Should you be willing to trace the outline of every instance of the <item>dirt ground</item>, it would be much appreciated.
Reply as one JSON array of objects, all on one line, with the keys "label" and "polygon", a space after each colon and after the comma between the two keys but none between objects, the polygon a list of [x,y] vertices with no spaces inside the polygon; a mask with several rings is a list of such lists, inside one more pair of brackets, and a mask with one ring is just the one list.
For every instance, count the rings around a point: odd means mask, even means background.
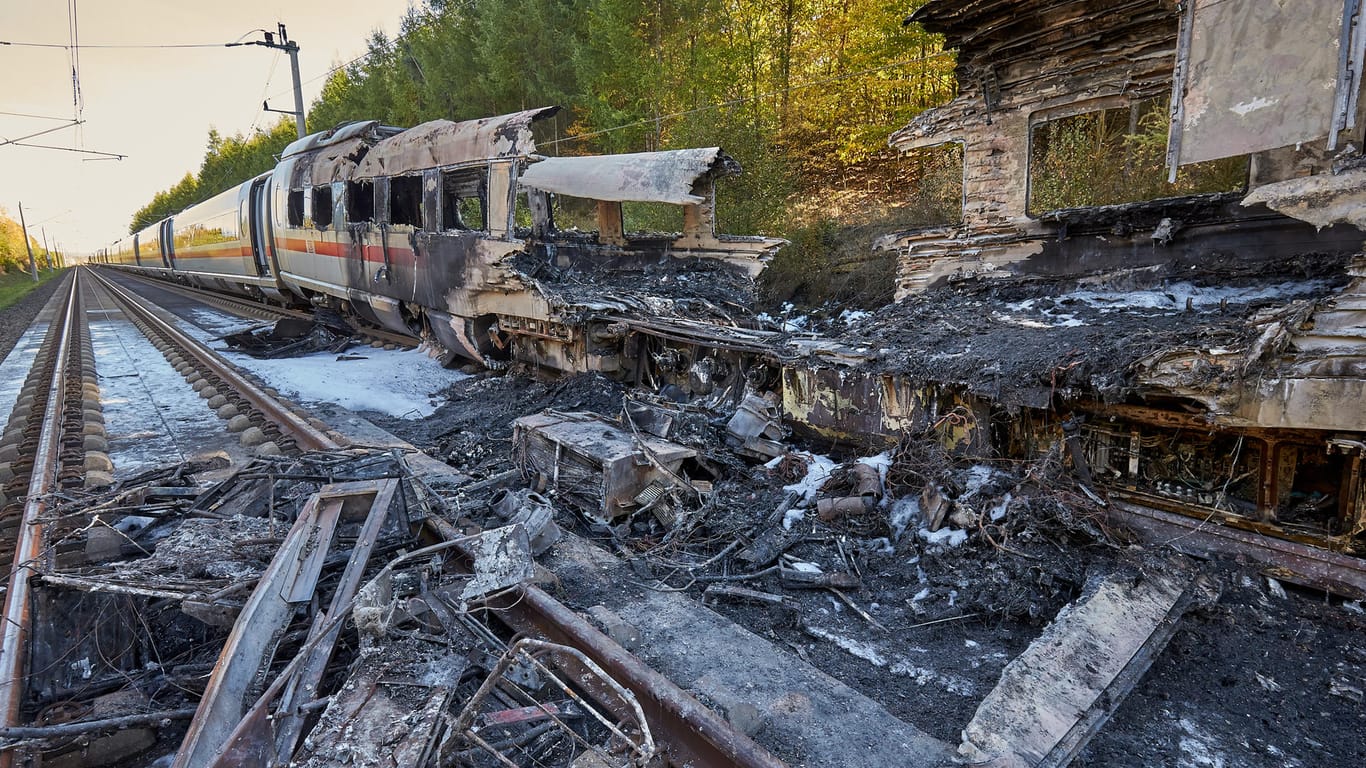
[{"label": "dirt ground", "polygon": [[[776,573],[740,579],[756,569],[725,549],[740,536],[752,537],[784,500],[783,486],[800,479],[806,468],[795,460],[767,469],[720,448],[719,424],[711,424],[695,437],[718,474],[713,501],[670,533],[653,520],[636,519],[611,529],[589,527],[567,510],[559,509],[561,523],[578,519],[577,530],[629,561],[644,583],[686,592],[884,705],[892,714],[952,744],[1001,673],[1094,573],[1160,567],[1163,554],[1140,546],[1107,522],[1103,509],[1079,494],[1066,475],[1045,463],[1029,467],[959,463],[909,442],[893,453],[885,481],[889,500],[915,496],[926,481],[935,481],[972,513],[961,543],[896,518],[894,502],[868,516],[821,522],[812,509],[792,521],[793,543],[785,564],[812,563],[826,572],[852,573],[863,585],[843,601],[830,590],[793,589]],[[1172,642],[1075,764],[1090,766],[1259,766],[1360,764],[1366,756],[1366,618],[1359,604],[1270,582],[1245,563],[1203,563],[1223,589],[1218,601],[1189,612]],[[593,375],[552,382],[509,375],[470,378],[451,388],[448,402],[431,418],[413,423],[370,415],[376,422],[477,478],[512,468],[511,420],[543,409],[588,410],[614,417],[621,409],[621,385]],[[782,597],[782,606],[703,596],[711,585],[739,586]]]}]

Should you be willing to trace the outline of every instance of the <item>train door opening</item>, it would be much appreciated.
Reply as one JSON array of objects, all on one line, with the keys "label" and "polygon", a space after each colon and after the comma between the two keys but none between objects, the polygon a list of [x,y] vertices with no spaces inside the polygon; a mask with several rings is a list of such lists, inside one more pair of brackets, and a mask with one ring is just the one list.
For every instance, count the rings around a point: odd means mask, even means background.
[{"label": "train door opening", "polygon": [[268,178],[257,179],[252,185],[249,194],[249,222],[251,247],[256,270],[259,276],[268,276],[271,272],[271,260],[269,251],[271,244],[268,215],[269,209],[267,197],[268,193]]},{"label": "train door opening", "polygon": [[142,266],[140,251],[139,235],[134,235],[133,240],[133,252],[134,260],[137,266]]}]

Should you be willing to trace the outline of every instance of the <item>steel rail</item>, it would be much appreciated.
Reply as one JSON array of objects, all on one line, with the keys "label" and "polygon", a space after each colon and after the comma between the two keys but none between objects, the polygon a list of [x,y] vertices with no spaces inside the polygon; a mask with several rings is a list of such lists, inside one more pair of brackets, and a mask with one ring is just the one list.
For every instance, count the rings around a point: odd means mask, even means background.
[{"label": "steel rail", "polygon": [[521,605],[505,605],[504,613],[513,612],[555,642],[579,648],[622,684],[632,690],[643,707],[658,740],[666,743],[671,765],[736,766],[740,768],[786,768],[786,764],[671,681],[591,625],[578,614],[536,586],[528,585],[521,591]]},{"label": "steel rail", "polygon": [[316,428],[251,381],[214,351],[206,347],[151,311],[140,298],[102,276],[92,272],[94,276],[126,311],[142,320],[176,346],[183,353],[193,357],[201,368],[220,378],[290,437],[304,450],[336,450],[342,447],[323,431]]},{"label": "steel rail", "polygon": [[[76,302],[80,284],[80,269],[73,273],[64,312],[50,383],[19,530],[4,608],[4,625],[0,639],[0,727],[17,727],[22,705],[28,656],[27,645],[31,618],[30,609],[31,579],[43,545],[43,527],[39,521],[45,512],[56,482],[69,351],[74,342],[77,319]],[[0,768],[10,768],[14,754],[8,750],[0,754]]]}]

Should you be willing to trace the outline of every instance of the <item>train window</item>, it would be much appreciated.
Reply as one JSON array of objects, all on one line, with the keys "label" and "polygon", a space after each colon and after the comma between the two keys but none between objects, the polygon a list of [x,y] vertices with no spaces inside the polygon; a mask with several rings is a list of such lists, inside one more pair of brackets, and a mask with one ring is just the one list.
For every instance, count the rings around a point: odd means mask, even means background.
[{"label": "train window", "polygon": [[403,176],[390,178],[389,187],[389,223],[395,225],[409,225],[422,228],[422,176]]},{"label": "train window", "polygon": [[893,167],[895,177],[902,186],[899,192],[898,218],[909,228],[923,228],[953,226],[961,223],[965,206],[964,195],[964,143],[960,141],[950,141],[942,143],[908,150],[897,158]]},{"label": "train window", "polygon": [[529,231],[534,225],[534,217],[527,192],[523,190],[518,192],[515,199],[514,218],[514,225],[517,230],[525,230]]},{"label": "train window", "polygon": [[589,199],[560,194],[556,194],[551,197],[551,216],[556,231],[580,230],[585,231],[596,231],[598,227],[596,203]]},{"label": "train window", "polygon": [[442,196],[442,228],[446,230],[487,230],[487,223],[485,219],[485,203],[487,174],[485,169],[466,169],[455,171],[446,171],[441,174]]},{"label": "train window", "polygon": [[520,237],[528,236],[545,237],[555,230],[555,224],[552,213],[550,193],[538,190],[524,190],[517,193],[514,214],[515,233]]},{"label": "train window", "polygon": [[1167,97],[1055,117],[1031,117],[1029,166],[1028,209],[1029,215],[1069,208],[1109,205],[1204,193],[1237,191],[1245,188],[1249,164],[1247,155],[1183,165],[1174,184],[1167,181],[1166,156],[1170,120]]},{"label": "train window", "polygon": [[304,193],[302,189],[290,191],[287,198],[288,220],[289,225],[295,227],[302,226],[304,205]]},{"label": "train window", "polygon": [[353,223],[374,221],[374,186],[372,181],[353,181],[347,183],[346,199],[347,209],[347,220]]},{"label": "train window", "polygon": [[313,218],[315,227],[320,230],[325,230],[331,228],[333,221],[333,198],[331,185],[323,185],[313,187]]},{"label": "train window", "polygon": [[623,217],[623,231],[643,235],[680,233],[683,229],[683,208],[677,204],[630,201],[622,203]]}]

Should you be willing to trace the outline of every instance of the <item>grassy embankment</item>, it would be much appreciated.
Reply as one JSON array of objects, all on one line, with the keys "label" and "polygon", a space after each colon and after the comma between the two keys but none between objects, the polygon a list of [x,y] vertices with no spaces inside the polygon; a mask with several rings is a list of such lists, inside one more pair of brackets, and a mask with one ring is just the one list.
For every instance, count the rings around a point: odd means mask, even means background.
[{"label": "grassy embankment", "polygon": [[35,288],[65,273],[65,269],[59,269],[48,271],[39,269],[40,282],[34,283],[31,274],[27,272],[11,272],[0,274],[0,310],[6,309],[19,301]]}]

